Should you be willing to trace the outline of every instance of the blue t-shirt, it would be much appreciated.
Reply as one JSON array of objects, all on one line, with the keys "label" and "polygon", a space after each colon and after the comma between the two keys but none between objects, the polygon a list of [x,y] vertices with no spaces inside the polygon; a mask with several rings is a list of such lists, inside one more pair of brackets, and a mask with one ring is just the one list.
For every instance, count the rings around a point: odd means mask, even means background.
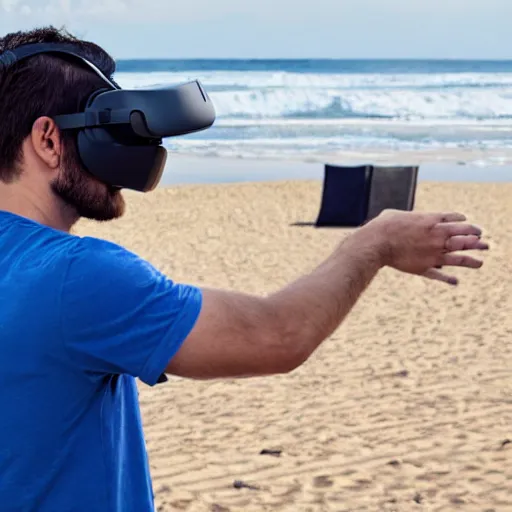
[{"label": "blue t-shirt", "polygon": [[82,238],[58,231],[7,212],[0,213],[0,511],[8,512],[145,512],[154,510],[152,487],[138,401],[135,377],[152,386],[161,381],[168,362],[178,350],[197,320],[201,307],[202,295],[198,288],[174,283],[141,258],[115,244],[88,237]]}]

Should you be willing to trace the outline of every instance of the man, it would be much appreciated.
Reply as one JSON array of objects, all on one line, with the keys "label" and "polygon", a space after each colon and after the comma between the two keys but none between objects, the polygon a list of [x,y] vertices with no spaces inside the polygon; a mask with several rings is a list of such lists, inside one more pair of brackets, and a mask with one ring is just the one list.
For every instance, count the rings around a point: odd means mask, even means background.
[{"label": "man", "polygon": [[[483,262],[455,251],[488,248],[480,239],[481,229],[466,223],[461,214],[387,212],[346,238],[316,270],[266,298],[175,283],[139,257],[110,242],[68,234],[80,216],[104,222],[122,216],[125,206],[121,192],[91,176],[81,163],[74,134],[59,130],[53,117],[83,109],[86,98],[105,84],[90,70],[60,56],[45,54],[31,57],[0,72],[0,291],[3,299],[0,314],[0,507],[3,512],[46,512],[91,511],[106,512],[152,511],[154,506],[146,452],[141,425],[135,377],[153,387],[165,373],[195,379],[259,376],[290,372],[306,361],[320,344],[338,327],[382,266],[456,285],[455,279],[440,272],[441,266],[479,268]],[[0,54],[29,43],[72,43],[109,78],[115,70],[114,61],[101,48],[51,28],[9,34],[0,40]]]}]

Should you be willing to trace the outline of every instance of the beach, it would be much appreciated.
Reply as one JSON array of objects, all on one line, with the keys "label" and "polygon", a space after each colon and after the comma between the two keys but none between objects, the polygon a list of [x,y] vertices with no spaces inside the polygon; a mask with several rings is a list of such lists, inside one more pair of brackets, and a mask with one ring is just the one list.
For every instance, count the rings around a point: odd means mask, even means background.
[{"label": "beach", "polygon": [[[455,270],[461,284],[456,288],[386,269],[381,271],[344,323],[303,366],[290,374],[256,379],[197,382],[171,377],[168,383],[151,388],[140,383],[140,400],[158,511],[221,512],[284,511],[288,512],[355,511],[512,511],[512,229],[512,186],[503,169],[474,168],[464,176],[465,166],[452,166],[450,171],[424,175],[418,186],[415,209],[419,211],[461,211],[482,228],[491,247],[481,271]],[[351,230],[319,229],[302,224],[315,221],[320,206],[322,166],[303,168],[305,174],[299,176],[297,166],[247,164],[252,171],[245,173],[244,162],[231,161],[224,166],[215,159],[174,159],[176,175],[166,174],[164,186],[150,194],[125,193],[129,209],[122,219],[103,225],[81,220],[76,229],[77,234],[95,236],[119,243],[150,261],[176,281],[259,294],[270,293],[318,265]]]}]

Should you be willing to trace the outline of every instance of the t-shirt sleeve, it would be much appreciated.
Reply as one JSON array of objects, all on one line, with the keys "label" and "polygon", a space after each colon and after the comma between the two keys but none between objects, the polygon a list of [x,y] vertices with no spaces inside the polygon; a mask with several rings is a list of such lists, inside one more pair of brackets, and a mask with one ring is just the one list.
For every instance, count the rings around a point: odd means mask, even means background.
[{"label": "t-shirt sleeve", "polygon": [[176,354],[195,324],[201,311],[202,297],[201,290],[193,286],[175,283],[142,258],[115,244],[88,237],[79,239],[77,246],[70,254],[67,272],[62,286],[61,301],[61,323],[63,342],[72,362],[80,367],[82,371],[109,374],[129,374],[152,386],[159,382],[170,359]]}]

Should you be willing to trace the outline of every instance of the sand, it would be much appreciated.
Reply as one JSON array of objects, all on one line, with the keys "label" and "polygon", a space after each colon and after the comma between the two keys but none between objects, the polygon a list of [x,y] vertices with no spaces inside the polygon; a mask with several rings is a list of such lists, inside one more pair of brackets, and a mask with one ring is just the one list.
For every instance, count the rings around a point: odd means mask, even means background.
[{"label": "sand", "polygon": [[[456,289],[386,269],[379,274],[346,321],[303,367],[287,375],[240,381],[196,382],[175,378],[153,389],[140,383],[140,397],[158,510],[200,512],[251,511],[500,511],[512,510],[512,362],[512,184],[420,183],[416,210],[458,210],[483,227],[491,248],[480,271],[456,270],[462,284]],[[148,195],[127,194],[129,211],[123,220],[101,225],[81,221],[76,232],[114,240],[150,260],[177,281],[222,287],[262,294],[276,289],[314,267],[350,231],[291,226],[296,222],[315,221],[319,206],[321,183],[317,181],[174,186]],[[264,449],[281,451],[280,456],[259,454]],[[234,481],[241,481],[254,488],[235,489]]]}]

